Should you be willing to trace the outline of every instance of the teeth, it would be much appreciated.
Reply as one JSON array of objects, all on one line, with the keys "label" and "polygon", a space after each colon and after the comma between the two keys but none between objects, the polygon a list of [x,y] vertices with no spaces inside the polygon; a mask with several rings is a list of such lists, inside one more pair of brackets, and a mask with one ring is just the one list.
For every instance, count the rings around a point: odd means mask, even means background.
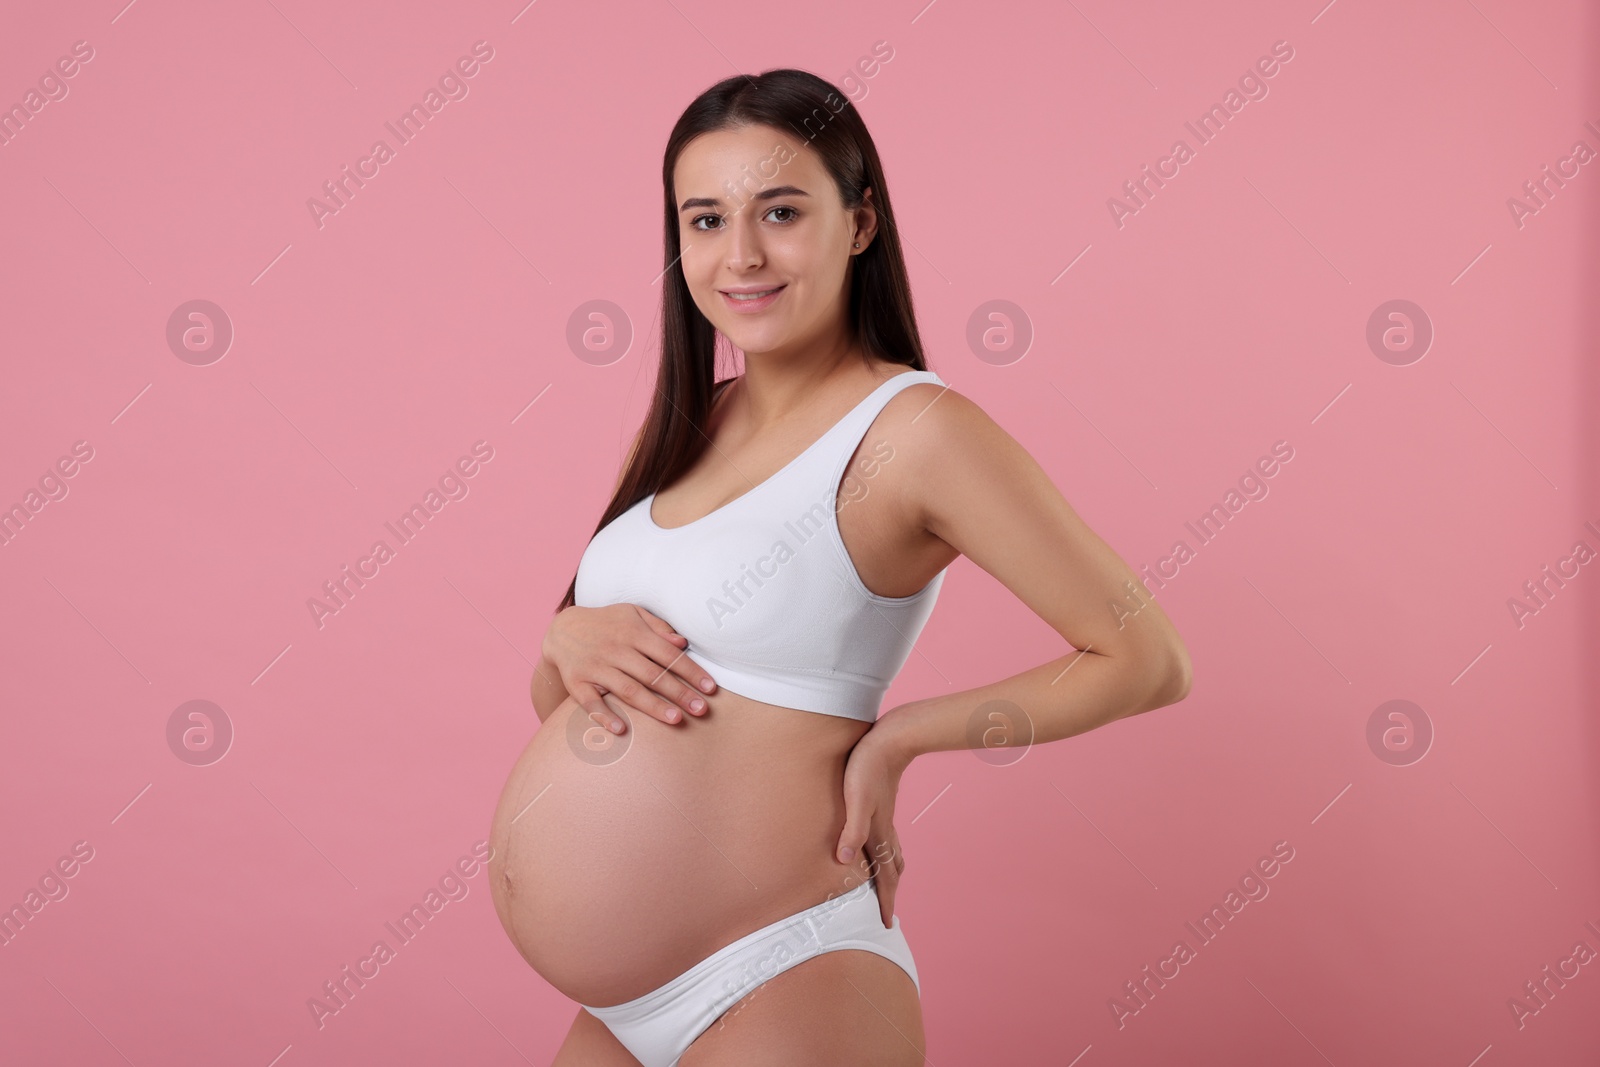
[{"label": "teeth", "polygon": [[736,300],[750,300],[759,299],[772,294],[778,290],[774,289],[758,293],[745,294],[735,293],[728,293],[727,295]]}]

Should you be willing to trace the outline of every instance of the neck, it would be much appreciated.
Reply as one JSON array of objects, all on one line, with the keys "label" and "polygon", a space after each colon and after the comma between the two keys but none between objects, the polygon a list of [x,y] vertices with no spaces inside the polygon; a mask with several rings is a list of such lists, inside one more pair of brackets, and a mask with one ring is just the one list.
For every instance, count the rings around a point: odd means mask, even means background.
[{"label": "neck", "polygon": [[744,373],[739,383],[741,396],[733,398],[744,406],[749,425],[758,429],[779,423],[796,412],[815,405],[820,395],[841,387],[867,368],[868,362],[862,349],[851,340],[842,337],[822,350],[813,345],[804,358],[783,356],[775,352],[760,353],[746,352]]}]

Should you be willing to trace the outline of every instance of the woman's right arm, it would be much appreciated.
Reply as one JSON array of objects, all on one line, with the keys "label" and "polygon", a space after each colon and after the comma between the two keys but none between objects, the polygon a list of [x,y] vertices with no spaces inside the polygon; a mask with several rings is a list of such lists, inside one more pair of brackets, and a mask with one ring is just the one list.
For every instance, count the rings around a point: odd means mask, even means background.
[{"label": "woman's right arm", "polygon": [[[531,683],[531,699],[539,719],[542,724],[560,704],[570,697],[559,671],[550,660],[547,654],[541,653],[541,658],[535,668]],[[620,488],[627,469],[634,459],[642,439],[643,427],[642,424],[619,471],[615,492]]]},{"label": "woman's right arm", "polygon": [[[541,724],[564,702],[575,697],[599,723],[620,734],[627,725],[601,696],[668,723],[680,721],[683,713],[703,715],[707,706],[695,689],[710,693],[716,689],[714,679],[681,651],[686,642],[671,626],[637,605],[613,605],[609,608],[587,609],[571,605],[550,620],[531,682],[530,695]],[[640,445],[642,426],[618,475],[617,490]],[[552,649],[560,649],[561,665],[553,658]]]}]

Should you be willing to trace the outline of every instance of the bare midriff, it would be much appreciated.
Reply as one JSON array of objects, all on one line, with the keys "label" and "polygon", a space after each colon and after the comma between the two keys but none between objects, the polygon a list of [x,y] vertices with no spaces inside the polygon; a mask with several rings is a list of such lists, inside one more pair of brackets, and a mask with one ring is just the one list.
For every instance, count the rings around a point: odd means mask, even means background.
[{"label": "bare midriff", "polygon": [[490,888],[500,921],[527,962],[560,993],[581,1004],[600,1007],[623,1003],[653,990],[744,935],[857,887],[870,872],[865,855],[843,865],[834,855],[844,826],[843,775],[849,752],[872,723],[770,705],[721,689],[707,699],[708,713],[670,724],[627,710],[628,733],[613,736],[591,721],[570,697],[555,708],[516,761],[498,803],[491,829]]}]

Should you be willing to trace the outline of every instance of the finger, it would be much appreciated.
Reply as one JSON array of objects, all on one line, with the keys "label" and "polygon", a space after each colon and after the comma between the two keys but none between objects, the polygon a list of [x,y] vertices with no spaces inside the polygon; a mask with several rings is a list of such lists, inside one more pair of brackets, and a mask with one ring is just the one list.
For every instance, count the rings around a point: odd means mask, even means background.
[{"label": "finger", "polygon": [[[646,650],[642,650],[641,656],[650,666],[649,685],[691,714],[704,714],[706,707],[705,701],[692,685],[709,694],[715,689],[715,683],[699,664],[665,641]],[[647,650],[654,658],[650,659],[642,654]]]},{"label": "finger", "polygon": [[903,848],[896,835],[892,836],[880,845],[882,861],[884,865],[892,868],[892,874],[896,876],[903,873],[905,861]]},{"label": "finger", "polygon": [[575,687],[576,691],[569,693],[578,703],[585,713],[592,721],[616,734],[625,732],[626,725],[622,718],[611,711],[602,700],[602,695],[595,685],[580,684]]},{"label": "finger", "polygon": [[662,649],[669,654],[656,656],[662,666],[663,673],[672,672],[669,676],[675,683],[680,679],[696,689],[707,694],[714,692],[716,685],[714,679],[694,660],[686,655],[683,648],[669,645]]},{"label": "finger", "polygon": [[880,841],[872,845],[871,850],[876,857],[872,863],[877,895],[880,905],[880,918],[886,928],[893,928],[893,906],[898,884],[898,876],[891,853],[895,850],[889,842]]},{"label": "finger", "polygon": [[650,612],[646,609],[637,605],[632,605],[636,611],[651,628],[668,640],[675,642],[687,643],[687,639],[675,632],[671,626],[664,620]]},{"label": "finger", "polygon": [[869,847],[873,858],[869,862],[871,876],[882,879],[897,880],[899,875],[899,850],[897,845],[886,839],[875,837]]},{"label": "finger", "polygon": [[673,664],[673,672],[688,683],[687,690],[693,693],[696,689],[706,694],[713,694],[717,687],[715,680],[696,662],[688,656],[684,656]]},{"label": "finger", "polygon": [[[667,724],[675,724],[683,718],[681,710],[634,677],[619,668],[612,667],[603,672],[600,680],[607,685],[614,697],[626,706]],[[642,655],[639,660],[644,663]]]},{"label": "finger", "polygon": [[840,863],[851,863],[858,850],[865,845],[869,829],[869,823],[871,812],[856,804],[847,796],[846,801],[847,815],[845,825],[839,840],[836,854]]}]

